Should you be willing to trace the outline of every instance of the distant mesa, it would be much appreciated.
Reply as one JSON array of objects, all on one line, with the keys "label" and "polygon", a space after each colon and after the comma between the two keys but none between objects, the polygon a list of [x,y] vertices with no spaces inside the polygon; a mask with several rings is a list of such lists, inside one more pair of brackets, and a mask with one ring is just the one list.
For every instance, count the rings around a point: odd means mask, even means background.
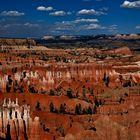
[{"label": "distant mesa", "polygon": [[48,40],[74,40],[78,37],[75,36],[63,35],[61,36],[45,36],[41,39]]},{"label": "distant mesa", "polygon": [[[81,47],[104,48],[108,48],[121,47],[125,45],[133,49],[134,48],[138,49],[138,43],[134,43],[136,44],[134,46],[132,41],[136,40],[134,41],[140,40],[140,34],[124,34],[110,35],[102,34],[100,35],[84,35],[78,36],[66,35],[58,36],[48,35],[44,36],[41,38],[32,39],[30,38],[21,39],[13,38],[0,38],[0,49],[3,50],[30,50],[28,49],[37,50],[42,50],[55,47],[60,48],[74,47]],[[109,41],[112,40],[112,42]],[[132,47],[133,45],[133,48]]]},{"label": "distant mesa", "polygon": [[53,36],[45,36],[41,39],[48,40],[54,40],[56,38]]},{"label": "distant mesa", "polygon": [[77,36],[68,35],[56,36],[45,36],[41,38],[44,40],[63,40],[67,41],[74,40],[78,41],[81,40],[88,40],[103,39],[122,39],[126,40],[135,39],[140,39],[140,34],[121,34],[111,35],[102,34],[98,35],[83,35],[79,36],[81,35]]},{"label": "distant mesa", "polygon": [[63,35],[65,36],[60,36],[60,39],[67,40],[73,40],[77,38],[74,36],[67,36]]},{"label": "distant mesa", "polygon": [[129,35],[123,34],[119,34],[115,35],[114,39],[124,39],[128,40],[133,39],[140,39],[140,35],[138,34],[127,34]]}]

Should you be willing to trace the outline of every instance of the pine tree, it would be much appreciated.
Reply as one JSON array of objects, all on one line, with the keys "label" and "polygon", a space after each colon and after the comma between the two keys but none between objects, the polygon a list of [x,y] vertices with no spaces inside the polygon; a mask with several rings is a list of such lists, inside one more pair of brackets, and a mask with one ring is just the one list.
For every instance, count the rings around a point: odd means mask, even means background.
[{"label": "pine tree", "polygon": [[67,95],[69,98],[73,98],[72,94],[72,90],[69,88],[67,91]]},{"label": "pine tree", "polygon": [[63,104],[62,105],[61,103],[59,112],[64,114],[65,112],[65,108]]},{"label": "pine tree", "polygon": [[81,104],[77,104],[79,105],[76,105],[75,110],[75,114],[81,115],[80,114],[82,113],[82,109]]},{"label": "pine tree", "polygon": [[49,106],[50,108],[50,112],[55,112],[55,109],[52,101]]},{"label": "pine tree", "polygon": [[54,95],[54,90],[52,89],[50,89],[50,95],[54,96],[52,95]]},{"label": "pine tree", "polygon": [[41,110],[40,106],[40,102],[38,101],[36,104],[36,108],[35,106],[36,110],[39,110],[37,111]]},{"label": "pine tree", "polygon": [[89,114],[92,114],[92,110],[90,106],[89,106],[87,110],[88,115]]}]

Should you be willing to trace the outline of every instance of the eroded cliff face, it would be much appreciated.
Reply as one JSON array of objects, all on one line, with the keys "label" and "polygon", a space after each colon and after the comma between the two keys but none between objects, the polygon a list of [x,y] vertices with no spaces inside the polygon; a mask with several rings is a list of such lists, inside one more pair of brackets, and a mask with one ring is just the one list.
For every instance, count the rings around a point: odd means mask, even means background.
[{"label": "eroded cliff face", "polygon": [[[73,65],[67,64],[59,64],[53,65],[55,64],[50,64],[47,66],[43,68],[31,69],[32,70],[26,69],[28,70],[25,69],[21,71],[17,71],[17,72],[13,74],[9,74],[11,78],[12,81],[11,86],[12,90],[11,88],[12,91],[15,85],[14,83],[16,82],[19,84],[24,84],[24,87],[28,88],[28,86],[33,85],[37,85],[40,93],[42,87],[42,90],[48,90],[56,88],[63,85],[64,82],[67,82],[72,85],[73,80],[74,81],[78,82],[78,81],[82,83],[82,82],[87,81],[87,83],[94,82],[94,84],[101,82],[104,76],[104,74],[108,75],[111,78],[115,77],[117,78],[119,74],[120,73],[116,73],[112,66],[108,65],[97,65],[93,63],[88,63],[90,64],[71,64]],[[0,82],[1,80],[0,88],[1,86],[1,91],[5,92],[6,85],[8,82],[8,75],[1,75]],[[26,91],[28,90],[27,88]]]},{"label": "eroded cliff face", "polygon": [[26,48],[27,49],[31,47],[36,46],[36,42],[34,40],[30,39],[10,39],[0,38],[0,50],[21,50],[19,49],[24,50]]},{"label": "eroded cliff face", "polygon": [[39,117],[34,117],[34,119],[33,120],[30,116],[30,106],[25,104],[20,106],[18,103],[18,99],[16,97],[16,101],[11,101],[10,97],[9,99],[6,99],[5,97],[0,113],[0,137],[5,138],[8,140],[12,139],[13,140],[18,140],[16,139],[23,140],[28,140],[26,139],[33,140],[39,140],[41,137],[40,133],[41,134],[43,132],[41,127],[40,124]]},{"label": "eroded cliff face", "polygon": [[130,49],[126,46],[122,46],[124,47],[113,49],[111,49],[103,52],[104,54],[108,53],[106,54],[112,54],[125,55],[132,55],[132,53]]},{"label": "eroded cliff face", "polygon": [[[31,113],[30,117],[34,118],[33,116],[37,115],[41,119],[36,118],[35,120],[29,119],[29,129],[27,129],[27,133],[28,139],[34,139],[38,140],[41,139],[45,140],[48,139],[53,140],[54,138],[59,140],[60,139],[73,139],[77,140],[86,139],[97,139],[106,140],[113,139],[117,140],[132,139],[136,140],[139,139],[139,134],[140,128],[139,122],[140,118],[139,114],[140,108],[140,100],[139,93],[135,93],[139,90],[139,87],[131,87],[129,92],[125,91],[118,91],[118,93],[110,94],[111,96],[105,97],[106,95],[105,93],[103,98],[105,103],[101,105],[97,108],[97,113],[90,115],[76,115],[64,114],[50,113],[48,109],[46,112],[44,108],[46,108],[50,105],[47,104],[51,101],[53,102],[55,106],[59,108],[60,104],[65,102],[67,106],[66,108],[74,108],[76,104],[81,103],[82,109],[86,107],[85,104],[90,105],[86,102],[81,102],[83,101],[74,99],[69,99],[63,96],[60,97],[43,95],[31,94],[27,96],[23,94],[16,94],[12,97],[12,94],[6,94],[5,96],[14,98],[18,98],[22,104],[22,99],[26,102],[30,102],[31,106]],[[11,133],[14,140],[16,134],[13,123],[16,119],[10,121]],[[34,107],[37,101],[41,101],[40,102],[41,111],[34,111]],[[24,133],[22,120],[21,119],[20,128],[20,135]],[[25,138],[23,134],[19,138],[24,139]],[[117,98],[113,96],[119,96]],[[23,117],[24,120],[27,117]],[[128,92],[126,93],[123,92]]]},{"label": "eroded cliff face", "polygon": [[[40,94],[41,91],[46,91],[48,90],[57,88],[62,87],[68,88],[73,82],[77,82],[75,83],[81,82],[81,86],[85,83],[93,85],[93,86],[98,85],[104,85],[103,81],[104,75],[105,75],[109,76],[110,80],[109,86],[112,87],[122,85],[126,83],[124,82],[130,81],[132,85],[133,84],[139,84],[140,80],[140,76],[139,72],[133,73],[131,72],[127,73],[126,69],[120,66],[119,69],[124,69],[125,73],[118,73],[120,72],[117,68],[110,65],[104,64],[87,63],[83,64],[71,64],[73,65],[67,64],[55,64],[57,65],[51,64],[46,65],[48,66],[43,67],[27,69],[23,68],[25,69],[20,70],[15,73],[10,73],[6,75],[1,74],[0,82],[1,80],[0,87],[2,92],[6,92],[6,86],[8,82],[8,76],[10,77],[11,81],[11,91],[9,92],[14,92],[14,88],[17,83],[17,85],[21,85],[25,86],[23,87],[25,92],[29,92],[29,86],[33,86],[37,89]],[[71,88],[75,88],[74,84]],[[66,84],[63,83],[68,83]]]},{"label": "eroded cliff face", "polygon": [[87,139],[92,140],[118,140],[131,139],[138,140],[140,137],[139,133],[140,127],[140,92],[140,73],[139,75],[140,67],[139,63],[140,59],[139,55],[133,54],[128,48],[125,47],[112,50],[85,49],[69,50],[71,49],[62,50],[64,49],[50,50],[52,49],[44,50],[20,50],[16,51],[12,49],[10,53],[7,51],[1,51],[0,54],[0,104],[1,108],[0,125],[0,137],[10,137],[16,140],[17,138],[23,140],[28,138],[30,140],[83,140]]}]

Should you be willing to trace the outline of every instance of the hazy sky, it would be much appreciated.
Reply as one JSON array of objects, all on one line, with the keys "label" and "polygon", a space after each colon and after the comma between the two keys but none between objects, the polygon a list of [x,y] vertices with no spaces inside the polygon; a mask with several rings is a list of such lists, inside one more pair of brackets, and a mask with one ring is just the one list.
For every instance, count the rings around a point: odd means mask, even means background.
[{"label": "hazy sky", "polygon": [[108,34],[131,33],[140,33],[140,0],[135,1],[133,0],[128,1],[120,0],[0,0],[0,36],[3,37],[41,37],[45,35],[88,35],[101,34],[103,33]]}]

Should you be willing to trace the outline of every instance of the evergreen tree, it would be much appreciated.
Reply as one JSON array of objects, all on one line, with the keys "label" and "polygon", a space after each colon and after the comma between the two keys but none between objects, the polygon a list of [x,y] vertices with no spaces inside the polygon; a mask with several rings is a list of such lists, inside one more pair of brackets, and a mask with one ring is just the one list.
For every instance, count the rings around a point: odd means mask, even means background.
[{"label": "evergreen tree", "polygon": [[52,101],[49,106],[50,108],[50,112],[55,112],[55,109]]},{"label": "evergreen tree", "polygon": [[94,105],[98,107],[99,105],[99,103],[96,97],[95,98],[94,103],[96,104]]},{"label": "evergreen tree", "polygon": [[36,110],[39,110],[37,111],[41,110],[40,106],[40,102],[38,101],[36,104],[36,108],[35,106]]},{"label": "evergreen tree", "polygon": [[63,104],[62,105],[61,103],[59,112],[64,114],[65,112],[65,108]]},{"label": "evergreen tree", "polygon": [[85,98],[86,92],[86,88],[84,86],[83,89],[82,93]]},{"label": "evergreen tree", "polygon": [[50,89],[50,95],[54,95],[54,90],[52,89]]},{"label": "evergreen tree", "polygon": [[77,104],[79,105],[76,105],[75,110],[75,114],[80,115],[82,113],[82,109],[81,104]]},{"label": "evergreen tree", "polygon": [[97,112],[97,106],[95,105],[93,109],[93,114],[96,114]]},{"label": "evergreen tree", "polygon": [[90,106],[89,106],[87,110],[88,115],[89,114],[92,114],[92,110]]},{"label": "evergreen tree", "polygon": [[72,90],[69,88],[67,91],[67,95],[69,98],[73,98],[72,94]]},{"label": "evergreen tree", "polygon": [[107,76],[105,84],[107,88],[108,86],[109,88],[109,84],[110,80],[109,76]]}]

